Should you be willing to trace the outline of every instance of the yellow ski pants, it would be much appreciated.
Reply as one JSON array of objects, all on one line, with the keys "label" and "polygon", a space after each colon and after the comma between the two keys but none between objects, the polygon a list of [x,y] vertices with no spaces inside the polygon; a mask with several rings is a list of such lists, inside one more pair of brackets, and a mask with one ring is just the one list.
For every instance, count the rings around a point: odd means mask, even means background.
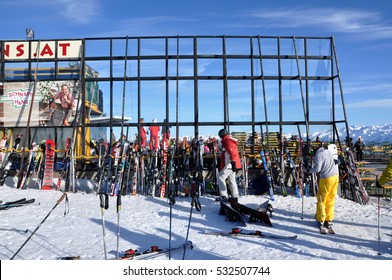
[{"label": "yellow ski pants", "polygon": [[381,175],[381,178],[380,176],[379,181],[380,185],[384,185],[386,183],[391,179],[392,179],[392,157],[391,159],[390,157],[389,162],[386,168]]},{"label": "yellow ski pants", "polygon": [[337,194],[338,186],[338,175],[337,175],[326,178],[320,178],[317,196],[316,219],[318,222],[322,222],[326,221],[331,222],[334,217],[334,212],[335,198]]}]

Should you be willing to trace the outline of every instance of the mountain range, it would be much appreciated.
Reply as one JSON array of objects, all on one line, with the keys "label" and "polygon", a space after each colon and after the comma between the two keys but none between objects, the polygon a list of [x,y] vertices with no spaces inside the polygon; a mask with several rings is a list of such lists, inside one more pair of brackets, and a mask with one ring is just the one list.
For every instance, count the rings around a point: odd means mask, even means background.
[{"label": "mountain range", "polygon": [[[357,125],[349,126],[349,135],[355,142],[360,135],[365,143],[381,144],[392,143],[392,124],[383,124],[379,125]],[[318,135],[321,140],[326,142],[331,141],[331,130],[323,130],[325,131],[313,132],[310,135],[310,139],[314,140]],[[338,129],[340,137],[342,137],[341,141],[343,141],[347,134],[346,132],[346,128],[340,128]]]}]

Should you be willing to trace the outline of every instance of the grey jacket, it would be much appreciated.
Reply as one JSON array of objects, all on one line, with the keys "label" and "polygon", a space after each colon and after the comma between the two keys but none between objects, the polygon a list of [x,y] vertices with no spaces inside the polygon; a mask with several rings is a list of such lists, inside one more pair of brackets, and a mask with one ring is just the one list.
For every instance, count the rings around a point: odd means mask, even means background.
[{"label": "grey jacket", "polygon": [[318,173],[320,174],[320,178],[328,178],[332,176],[337,175],[339,174],[338,165],[333,158],[332,153],[328,150],[322,147],[317,150],[317,151],[314,158],[314,166],[308,170],[311,173]]}]

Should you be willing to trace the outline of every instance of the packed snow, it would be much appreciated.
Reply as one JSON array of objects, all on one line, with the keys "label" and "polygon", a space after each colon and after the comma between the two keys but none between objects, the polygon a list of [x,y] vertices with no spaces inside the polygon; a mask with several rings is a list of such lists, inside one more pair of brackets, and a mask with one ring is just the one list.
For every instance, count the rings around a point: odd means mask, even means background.
[{"label": "packed snow", "polygon": [[[200,197],[201,211],[197,211],[191,204],[191,197],[177,197],[170,216],[170,205],[167,199],[147,197],[140,195],[123,197],[119,216],[116,210],[116,197],[109,197],[110,207],[103,212],[105,224],[105,238],[103,238],[102,218],[99,197],[93,190],[95,185],[90,180],[78,180],[76,193],[67,193],[67,200],[62,201],[53,209],[63,193],[56,191],[41,191],[30,182],[30,188],[26,190],[15,189],[16,178],[7,178],[6,185],[1,187],[0,198],[3,202],[16,200],[22,198],[35,198],[35,203],[0,211],[1,222],[0,229],[0,260],[9,260],[35,230],[37,231],[13,259],[18,260],[58,260],[64,257],[79,256],[83,260],[104,260],[104,239],[107,250],[107,259],[113,259],[117,256],[118,216],[120,222],[119,251],[130,249],[146,250],[155,245],[160,248],[175,247],[185,242],[190,221],[188,240],[193,241],[193,249],[188,248],[185,253],[185,260],[392,260],[392,219],[391,202],[387,198],[374,196],[368,205],[363,206],[348,200],[337,197],[334,225],[336,234],[321,235],[314,217],[315,213],[316,201],[315,197],[304,197],[302,210],[302,200],[292,195],[285,197],[275,194],[275,201],[270,201],[274,209],[271,219],[274,227],[269,227],[260,223],[248,223],[244,230],[259,231],[289,236],[298,235],[297,239],[293,240],[205,235],[204,231],[228,231],[241,225],[235,222],[226,221],[224,216],[218,215],[220,205],[211,194]],[[255,208],[269,196],[241,195],[239,202]],[[170,260],[182,260],[184,256],[183,249],[171,253]],[[151,256],[144,259],[169,260],[169,254],[163,254],[155,257]],[[41,223],[50,212],[45,222]]]}]

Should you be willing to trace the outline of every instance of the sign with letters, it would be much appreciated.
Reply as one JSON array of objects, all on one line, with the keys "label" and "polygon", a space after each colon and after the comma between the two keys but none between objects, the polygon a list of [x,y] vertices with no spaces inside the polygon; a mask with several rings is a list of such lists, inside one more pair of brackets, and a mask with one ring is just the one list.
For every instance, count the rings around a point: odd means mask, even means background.
[{"label": "sign with letters", "polygon": [[81,58],[82,54],[82,40],[61,40],[57,41],[26,41],[4,42],[4,51],[3,49],[4,60],[15,60],[38,59],[77,59]]}]

